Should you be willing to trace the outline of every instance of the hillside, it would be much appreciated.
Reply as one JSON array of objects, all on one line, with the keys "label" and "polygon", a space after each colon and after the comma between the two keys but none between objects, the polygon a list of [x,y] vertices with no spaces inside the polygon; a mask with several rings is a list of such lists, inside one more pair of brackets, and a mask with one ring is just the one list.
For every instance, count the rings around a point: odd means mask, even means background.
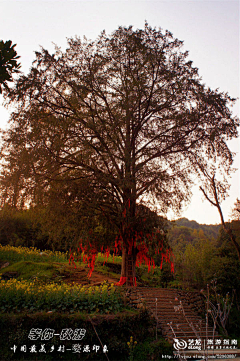
[{"label": "hillside", "polygon": [[181,218],[174,221],[171,221],[171,224],[174,228],[174,226],[181,227],[185,227],[198,230],[202,230],[204,233],[208,238],[212,238],[212,237],[216,239],[218,236],[221,226],[220,224],[216,225],[212,225],[200,224],[197,222],[193,220],[189,220],[186,218]]}]

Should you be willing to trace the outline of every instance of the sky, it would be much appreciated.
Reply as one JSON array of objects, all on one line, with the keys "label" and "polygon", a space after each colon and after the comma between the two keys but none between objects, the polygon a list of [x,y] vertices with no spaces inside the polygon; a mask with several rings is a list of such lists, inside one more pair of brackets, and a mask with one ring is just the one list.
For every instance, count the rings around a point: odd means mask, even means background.
[{"label": "sky", "polygon": [[[131,25],[136,29],[144,28],[145,20],[150,26],[171,31],[174,37],[184,41],[184,50],[189,50],[189,60],[193,60],[193,66],[199,68],[199,74],[202,78],[202,82],[213,89],[219,88],[220,91],[228,92],[231,97],[239,98],[239,66],[240,62],[239,43],[239,1],[231,0],[225,1],[213,0],[209,1],[197,0],[188,1],[182,0],[171,1],[151,0],[52,0],[0,0],[0,40],[10,40],[17,44],[16,48],[22,66],[21,71],[27,74],[35,57],[35,51],[39,51],[41,46],[54,53],[54,43],[64,50],[67,45],[67,38],[78,36],[94,40],[104,29],[109,35],[120,26],[127,26]],[[202,224],[217,224],[221,222],[217,209],[204,200],[197,184],[193,189],[193,196],[190,205],[182,212],[181,216]],[[234,164],[236,171],[229,181],[231,185],[229,196],[222,204],[222,208],[225,220],[229,219],[234,203],[240,196],[240,154],[240,138],[229,142],[230,149],[236,153]],[[0,128],[5,129],[9,118],[9,111],[2,106],[2,99],[0,95]],[[232,109],[233,116],[239,116],[239,99]],[[168,214],[169,218],[173,218],[174,214]]]}]

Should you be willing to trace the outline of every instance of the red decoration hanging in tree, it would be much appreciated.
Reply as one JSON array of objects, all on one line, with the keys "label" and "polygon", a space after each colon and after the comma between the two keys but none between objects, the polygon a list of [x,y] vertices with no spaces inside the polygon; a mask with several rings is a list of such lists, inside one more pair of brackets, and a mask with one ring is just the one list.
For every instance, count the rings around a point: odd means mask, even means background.
[{"label": "red decoration hanging in tree", "polygon": [[[174,272],[174,264],[172,260],[174,256],[171,250],[167,249],[163,254],[163,238],[156,237],[156,233],[152,232],[152,234],[148,233],[146,235],[146,242],[142,231],[138,232],[135,231],[134,236],[130,236],[128,242],[128,255],[131,255],[133,249],[137,249],[136,266],[137,268],[143,263],[148,266],[148,273],[152,269],[153,273],[156,266],[153,258],[148,254],[150,253],[147,244],[154,244],[155,240],[155,254],[159,254],[161,251],[161,259],[160,268],[162,270],[163,260],[171,264],[171,272]],[[88,264],[89,270],[88,277],[91,277],[95,265],[96,257],[98,253],[97,246],[87,240],[87,245],[83,247],[82,242],[79,242],[78,252],[82,255],[83,262]],[[123,238],[119,235],[115,237],[115,242],[113,250],[113,262],[114,260],[114,256],[118,256],[122,250]],[[103,245],[101,248],[101,252],[104,257],[103,265],[106,263],[109,257],[110,253],[110,248],[109,246],[104,249]],[[76,269],[75,259],[70,248],[69,264],[74,264]],[[119,282],[116,284],[120,286],[126,283],[127,280],[126,277],[121,277]],[[130,283],[136,287],[136,278],[132,279],[130,278]]]}]

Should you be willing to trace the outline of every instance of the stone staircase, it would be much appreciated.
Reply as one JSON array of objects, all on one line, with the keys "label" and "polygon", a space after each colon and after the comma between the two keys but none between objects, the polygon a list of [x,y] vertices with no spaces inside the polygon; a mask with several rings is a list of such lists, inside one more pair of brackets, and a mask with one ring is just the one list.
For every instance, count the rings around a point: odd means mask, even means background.
[{"label": "stone staircase", "polygon": [[[127,291],[130,301],[138,307],[146,307],[156,319],[157,323],[157,328],[161,330],[162,334],[169,342],[173,343],[173,338],[178,338],[187,341],[191,339],[201,339],[202,341],[207,338],[213,338],[213,328],[208,325],[208,331],[206,337],[206,321],[199,315],[199,311],[204,311],[205,306],[204,301],[198,292],[185,292],[172,289],[163,289],[144,287],[133,287]],[[219,338],[215,331],[215,337]]]}]

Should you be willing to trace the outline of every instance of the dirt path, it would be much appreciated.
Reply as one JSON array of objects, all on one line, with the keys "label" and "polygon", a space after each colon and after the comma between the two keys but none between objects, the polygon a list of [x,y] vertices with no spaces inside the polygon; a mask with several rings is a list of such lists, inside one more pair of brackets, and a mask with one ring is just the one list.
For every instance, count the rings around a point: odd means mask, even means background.
[{"label": "dirt path", "polygon": [[63,277],[63,281],[67,283],[75,283],[85,285],[91,284],[92,285],[99,285],[105,281],[109,283],[115,283],[119,281],[119,279],[118,278],[114,278],[110,276],[94,271],[93,272],[90,278],[88,278],[88,272],[89,270],[83,267],[79,266],[78,265],[76,269],[74,266],[65,266],[65,270],[68,271]]},{"label": "dirt path", "polygon": [[[58,281],[60,280],[66,283],[72,284],[75,283],[85,285],[99,285],[105,281],[109,283],[117,283],[121,277],[115,278],[99,272],[93,271],[93,272],[90,278],[88,276],[89,270],[87,267],[81,266],[77,264],[75,269],[74,265],[70,265],[62,264],[58,262],[53,263],[56,267],[56,272],[54,276],[53,275],[53,280]],[[0,260],[0,271],[9,266],[9,262]],[[16,272],[6,272],[8,275],[8,279],[16,277]]]}]

